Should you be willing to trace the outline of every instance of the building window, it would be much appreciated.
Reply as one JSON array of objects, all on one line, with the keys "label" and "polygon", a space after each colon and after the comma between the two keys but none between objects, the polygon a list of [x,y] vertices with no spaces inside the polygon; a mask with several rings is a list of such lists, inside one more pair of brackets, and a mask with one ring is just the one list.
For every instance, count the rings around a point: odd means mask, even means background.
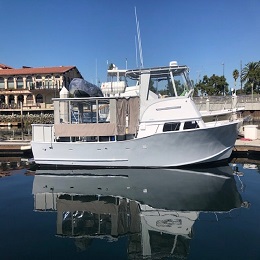
[{"label": "building window", "polygon": [[9,107],[11,108],[15,108],[14,97],[14,95],[9,95],[8,100],[9,100],[8,104],[9,102]]},{"label": "building window", "polygon": [[60,77],[61,76],[57,75],[55,77],[55,87],[56,89],[60,89],[60,84],[61,86],[60,81]]},{"label": "building window", "polygon": [[43,103],[43,96],[40,94],[39,93],[36,97],[36,103]]},{"label": "building window", "polygon": [[4,95],[0,95],[0,107],[3,108],[5,107],[5,96]]},{"label": "building window", "polygon": [[41,89],[39,88],[43,88],[43,84],[42,77],[41,76],[37,76],[36,79],[36,88]]},{"label": "building window", "polygon": [[28,96],[27,94],[27,104],[33,104],[33,97],[30,93]]},{"label": "building window", "polygon": [[30,90],[31,89],[33,89],[33,81],[31,76],[28,76],[26,79],[26,88]]},{"label": "building window", "polygon": [[63,76],[63,84],[68,90],[67,81],[67,80],[65,76]]},{"label": "building window", "polygon": [[24,96],[23,95],[19,95],[17,101],[18,99],[18,102],[19,106],[22,101],[23,104],[24,100]]},{"label": "building window", "polygon": [[10,89],[14,89],[14,81],[13,77],[9,77],[7,81],[7,88]]},{"label": "building window", "polygon": [[53,104],[52,97],[53,99],[53,95],[52,94],[48,94],[46,95],[45,96],[45,103],[48,104]]},{"label": "building window", "polygon": [[182,123],[178,122],[173,122],[169,123],[165,123],[163,128],[163,132],[174,131],[179,131],[180,127],[180,124]]},{"label": "building window", "polygon": [[53,84],[52,77],[49,75],[48,74],[45,78],[45,88],[53,88]]},{"label": "building window", "polygon": [[4,78],[0,78],[0,89],[5,89],[5,85]]},{"label": "building window", "polygon": [[23,87],[23,78],[22,77],[18,77],[17,80],[17,89],[22,89]]}]

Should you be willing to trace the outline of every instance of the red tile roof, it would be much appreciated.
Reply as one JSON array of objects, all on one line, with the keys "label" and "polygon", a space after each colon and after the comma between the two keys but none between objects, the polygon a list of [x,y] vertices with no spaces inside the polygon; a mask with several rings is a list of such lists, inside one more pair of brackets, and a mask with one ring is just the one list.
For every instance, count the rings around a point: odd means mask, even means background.
[{"label": "red tile roof", "polygon": [[0,76],[11,75],[22,75],[41,74],[51,74],[60,73],[64,73],[74,68],[77,68],[74,66],[61,66],[57,67],[49,67],[31,68],[27,67],[16,69],[0,69]]},{"label": "red tile roof", "polygon": [[0,69],[13,69],[13,68],[9,66],[4,64],[0,64]]}]

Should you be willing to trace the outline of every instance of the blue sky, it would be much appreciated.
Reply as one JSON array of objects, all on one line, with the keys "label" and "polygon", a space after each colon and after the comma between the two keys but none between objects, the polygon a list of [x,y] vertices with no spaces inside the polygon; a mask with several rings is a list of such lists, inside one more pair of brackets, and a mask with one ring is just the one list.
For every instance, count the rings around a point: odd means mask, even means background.
[{"label": "blue sky", "polygon": [[86,80],[94,83],[106,80],[107,61],[114,64],[123,69],[127,66],[132,69],[137,68],[135,38],[137,38],[134,8],[136,5],[141,34],[144,67],[163,66],[168,65],[170,61],[175,60],[190,67],[190,76],[195,82],[205,74],[211,77],[213,73],[220,76],[224,73],[230,88],[234,86],[232,75],[234,69],[240,70],[241,61],[243,66],[248,62],[260,60],[260,20],[259,16],[260,0],[195,0],[178,1],[174,0],[81,0],[70,1],[66,0],[22,0],[0,0],[0,30],[1,34],[0,43],[0,62],[16,68],[22,67],[23,65],[35,67],[69,65],[75,65]]}]

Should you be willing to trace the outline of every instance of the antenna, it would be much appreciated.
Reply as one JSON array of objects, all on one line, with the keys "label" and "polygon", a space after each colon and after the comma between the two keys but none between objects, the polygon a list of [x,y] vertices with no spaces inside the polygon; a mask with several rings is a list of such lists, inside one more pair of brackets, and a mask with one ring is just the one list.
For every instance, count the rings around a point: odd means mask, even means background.
[{"label": "antenna", "polygon": [[137,18],[136,6],[135,9],[135,13],[136,23],[137,31],[138,45],[139,49],[140,61],[141,64],[140,65],[141,68],[143,68],[143,63],[142,48],[141,40],[140,31],[139,22]]}]

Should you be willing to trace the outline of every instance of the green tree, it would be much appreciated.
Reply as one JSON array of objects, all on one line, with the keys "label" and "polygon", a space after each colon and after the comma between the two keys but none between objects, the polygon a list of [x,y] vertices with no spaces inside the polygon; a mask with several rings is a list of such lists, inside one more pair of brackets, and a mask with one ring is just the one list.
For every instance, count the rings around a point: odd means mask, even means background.
[{"label": "green tree", "polygon": [[158,90],[158,94],[160,94],[162,96],[172,96],[172,91],[173,93],[172,89],[172,85],[171,82],[168,82],[162,89]]},{"label": "green tree", "polygon": [[[175,95],[173,90],[173,86],[171,81],[167,81],[169,82],[163,87],[165,88],[158,90],[158,93],[163,96],[165,95],[169,96],[173,96]],[[179,80],[175,80],[174,78],[174,81],[177,93],[178,96],[182,95],[185,89],[185,87],[183,83]],[[149,88],[150,90],[150,85]]]},{"label": "green tree", "polygon": [[233,72],[234,83],[234,87],[236,90],[236,82],[239,76],[239,72],[236,68]]},{"label": "green tree", "polygon": [[248,62],[242,70],[241,77],[242,82],[246,82],[245,83],[244,89],[246,93],[247,94],[255,92],[259,93],[260,75],[260,61],[258,62]]},{"label": "green tree", "polygon": [[211,95],[215,95],[219,96],[220,95],[227,94],[228,92],[228,83],[226,82],[226,78],[223,76],[218,76],[214,74],[209,78],[207,75],[204,75],[202,80],[198,81],[200,82],[195,85],[195,90],[196,92],[200,92],[203,96],[203,94]]}]

